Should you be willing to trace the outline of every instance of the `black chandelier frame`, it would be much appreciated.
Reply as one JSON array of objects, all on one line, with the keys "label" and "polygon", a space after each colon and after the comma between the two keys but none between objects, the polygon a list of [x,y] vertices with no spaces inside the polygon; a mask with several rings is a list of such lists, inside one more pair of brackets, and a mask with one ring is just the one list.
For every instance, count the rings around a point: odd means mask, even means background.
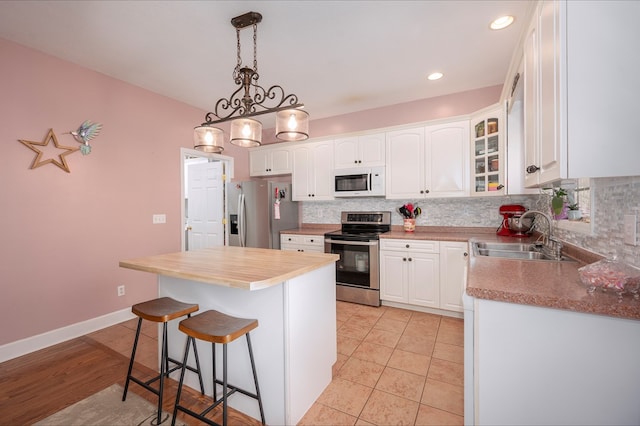
[{"label": "black chandelier frame", "polygon": [[[257,69],[257,25],[262,19],[262,14],[255,12],[250,12],[236,17],[231,20],[232,25],[236,28],[237,38],[237,64],[234,70],[233,76],[235,84],[241,86],[228,98],[221,98],[216,102],[214,110],[209,112],[205,116],[205,121],[201,126],[209,126],[240,118],[247,118],[286,110],[303,108],[304,104],[299,102],[297,95],[293,94],[286,94],[283,88],[278,85],[273,85],[266,90],[258,84],[259,76]],[[253,68],[243,66],[240,54],[240,30],[249,26],[253,26],[254,57]],[[268,105],[275,100],[270,106]]]}]

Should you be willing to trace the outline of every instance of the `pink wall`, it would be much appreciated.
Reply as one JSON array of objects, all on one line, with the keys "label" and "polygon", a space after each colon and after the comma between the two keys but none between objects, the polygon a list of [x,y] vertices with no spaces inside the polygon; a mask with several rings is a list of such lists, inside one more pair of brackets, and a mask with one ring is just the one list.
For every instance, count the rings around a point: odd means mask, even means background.
[{"label": "pink wall", "polygon": [[[1,345],[123,309],[157,294],[154,275],[119,268],[118,262],[122,259],[180,250],[182,226],[180,222],[180,147],[192,147],[192,128],[203,120],[205,112],[103,75],[4,40],[0,39],[0,118],[0,143],[3,162],[0,168],[0,279],[0,323],[7,325],[0,335]],[[319,137],[466,114],[496,102],[500,94],[500,86],[319,120],[311,121],[312,137]],[[65,134],[87,119],[103,123],[102,133],[92,142],[93,151],[88,157],[76,152],[67,157],[71,174],[51,164],[29,170],[36,153],[19,143],[18,139],[41,141],[52,127],[61,145],[78,146],[72,137]],[[248,179],[248,151],[226,144],[224,153],[234,157],[236,180]],[[152,225],[152,214],[167,214],[167,224]],[[116,287],[126,285],[126,296],[117,297]]]},{"label": "pink wall", "polygon": [[[120,259],[181,250],[180,147],[192,147],[192,128],[203,120],[205,112],[86,69],[4,40],[0,39],[0,118],[0,141],[2,164],[0,168],[0,284],[0,323],[5,325],[0,335],[0,345],[126,308],[137,302],[154,297],[157,293],[154,275],[118,268]],[[68,133],[87,119],[103,123],[102,133],[92,142],[93,151],[88,157],[76,152],[67,157],[71,174],[51,164],[29,169],[36,154],[20,143],[18,139],[42,141],[49,129],[53,129],[61,145],[79,146]],[[236,166],[240,171],[247,171],[248,155],[246,150],[227,145],[225,154],[237,157]],[[167,224],[152,225],[153,213],[167,214]],[[126,296],[117,297],[117,285],[126,285]]]}]

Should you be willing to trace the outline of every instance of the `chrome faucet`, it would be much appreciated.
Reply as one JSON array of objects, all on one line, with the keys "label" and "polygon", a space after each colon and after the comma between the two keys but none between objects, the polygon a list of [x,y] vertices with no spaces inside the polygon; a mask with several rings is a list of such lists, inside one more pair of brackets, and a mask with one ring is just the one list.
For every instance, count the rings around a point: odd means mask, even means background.
[{"label": "chrome faucet", "polygon": [[521,215],[520,220],[521,220],[530,215],[535,214],[544,217],[547,223],[547,231],[546,236],[544,232],[541,234],[543,247],[552,252],[552,254],[557,260],[561,259],[563,246],[562,242],[558,239],[553,236],[552,228],[552,224],[551,220],[548,215],[543,212],[534,210],[530,210]]}]

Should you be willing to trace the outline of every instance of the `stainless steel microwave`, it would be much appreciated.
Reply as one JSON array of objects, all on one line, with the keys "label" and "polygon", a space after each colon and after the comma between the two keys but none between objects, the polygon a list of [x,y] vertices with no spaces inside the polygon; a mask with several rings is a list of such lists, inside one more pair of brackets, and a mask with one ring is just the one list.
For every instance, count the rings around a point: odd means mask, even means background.
[{"label": "stainless steel microwave", "polygon": [[381,196],[385,196],[385,166],[378,167],[367,167],[343,169],[337,169],[334,173],[334,193],[335,197],[354,197]]}]

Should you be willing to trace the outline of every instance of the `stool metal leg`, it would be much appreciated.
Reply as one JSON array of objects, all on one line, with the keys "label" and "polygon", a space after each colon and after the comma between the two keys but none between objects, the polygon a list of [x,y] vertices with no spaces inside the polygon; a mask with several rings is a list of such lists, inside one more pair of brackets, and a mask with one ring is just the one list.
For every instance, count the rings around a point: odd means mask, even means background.
[{"label": "stool metal leg", "polygon": [[[200,367],[199,356],[197,350],[197,346],[195,340],[193,346],[195,360],[196,364],[197,373],[201,390],[201,394],[204,395],[205,393],[204,389],[204,385],[202,375],[202,371]],[[187,368],[189,368],[188,365]]]},{"label": "stool metal leg", "polygon": [[212,364],[213,386],[213,401],[217,403],[217,383],[216,362],[216,347],[215,343],[211,343],[212,357]]},{"label": "stool metal leg", "polygon": [[[185,367],[188,358],[189,348],[190,344],[193,338],[189,336],[187,339],[183,361],[183,365],[181,371],[175,403],[174,408],[171,426],[175,425],[176,418],[178,409],[181,408],[179,404],[180,400],[184,377],[186,368]],[[194,343],[195,346],[195,340]]]},{"label": "stool metal leg", "polygon": [[252,369],[256,392],[256,396],[258,401],[261,418],[262,424],[265,425],[265,419],[262,401],[258,382],[257,373],[254,360],[251,342],[250,337],[250,333],[246,333],[246,337],[248,348]]},{"label": "stool metal leg", "polygon": [[125,401],[127,394],[134,362],[134,359],[137,347],[138,340],[141,329],[142,318],[139,318],[135,337],[133,346],[132,353],[128,369],[127,377],[122,398],[122,401]]},{"label": "stool metal leg", "polygon": [[162,423],[162,408],[164,385],[164,380],[166,375],[168,375],[169,366],[168,361],[167,322],[163,322],[162,340],[163,338],[162,347],[162,352],[160,366],[159,390],[158,397],[157,420],[157,424]]},{"label": "stool metal leg", "polygon": [[227,383],[228,385],[227,378],[227,343],[224,343],[223,346],[223,426],[227,426],[228,422],[227,421],[227,401],[228,397],[227,392]]}]

